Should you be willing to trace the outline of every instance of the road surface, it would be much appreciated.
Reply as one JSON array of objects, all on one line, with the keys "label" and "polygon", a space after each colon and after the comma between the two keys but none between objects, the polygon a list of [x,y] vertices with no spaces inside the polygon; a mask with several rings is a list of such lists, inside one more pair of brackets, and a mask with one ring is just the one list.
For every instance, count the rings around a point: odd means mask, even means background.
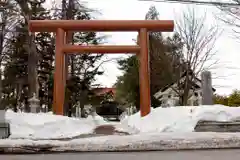
[{"label": "road surface", "polygon": [[0,155],[0,160],[189,160],[224,160],[229,160],[227,159],[235,160],[239,160],[240,158],[240,149],[236,150],[211,150],[205,151],[201,150],[189,151],[166,151],[144,152],[110,152],[106,153],[101,152],[73,153],[69,153],[49,154],[45,154],[23,155]]}]

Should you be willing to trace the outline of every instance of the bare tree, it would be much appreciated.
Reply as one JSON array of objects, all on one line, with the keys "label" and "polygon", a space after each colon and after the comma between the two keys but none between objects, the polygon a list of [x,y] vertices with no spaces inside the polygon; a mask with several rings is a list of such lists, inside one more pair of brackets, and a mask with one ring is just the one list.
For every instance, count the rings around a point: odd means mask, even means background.
[{"label": "bare tree", "polygon": [[240,0],[230,0],[236,4],[237,5],[232,6],[226,5],[215,5],[223,12],[219,15],[216,15],[216,18],[221,20],[225,23],[233,27],[232,29],[234,33],[234,37],[238,39],[240,38],[240,30],[239,32],[240,24]]},{"label": "bare tree", "polygon": [[[195,90],[193,86],[196,82],[196,79],[204,68],[209,70],[214,68],[212,67],[217,64],[218,60],[214,59],[215,53],[215,49],[214,51],[216,39],[220,32],[217,26],[206,27],[205,21],[206,19],[206,13],[202,16],[198,18],[194,9],[188,8],[188,12],[184,12],[180,20],[176,22],[176,29],[184,45],[183,49],[183,53],[184,57],[181,63],[181,70],[179,80],[176,90],[180,98],[181,105],[186,105],[189,98],[189,94],[191,89]],[[184,72],[184,78],[180,77]]]}]

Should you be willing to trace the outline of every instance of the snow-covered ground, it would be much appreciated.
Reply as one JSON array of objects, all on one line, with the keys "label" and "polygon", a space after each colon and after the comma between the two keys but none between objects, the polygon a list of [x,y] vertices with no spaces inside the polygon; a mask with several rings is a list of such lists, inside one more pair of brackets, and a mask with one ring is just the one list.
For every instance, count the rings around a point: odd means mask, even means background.
[{"label": "snow-covered ground", "polygon": [[11,153],[20,153],[18,152],[30,153],[48,151],[52,152],[77,151],[130,151],[167,150],[195,149],[213,149],[226,148],[230,149],[235,148],[240,148],[240,134],[236,133],[199,133],[193,132],[176,134],[174,132],[170,133],[162,133],[158,134],[156,133],[140,134],[129,136],[113,136],[97,137],[78,139],[71,140],[67,141],[51,140],[45,140],[37,141],[26,139],[6,139],[0,140],[0,151]]},{"label": "snow-covered ground", "polygon": [[[97,115],[93,119],[92,115],[85,119],[72,118],[54,115],[51,113],[40,113],[36,114],[28,113],[15,113],[10,110],[7,111],[5,117],[10,124],[11,128],[11,135],[9,139],[0,140],[0,150],[3,149],[15,148],[27,150],[31,147],[49,147],[53,150],[58,151],[65,151],[69,150],[82,151],[95,151],[100,150],[104,151],[115,150],[136,150],[165,149],[208,148],[223,148],[240,147],[240,133],[205,133],[193,132],[196,125],[199,120],[227,121],[240,120],[240,107],[231,107],[219,105],[215,105],[211,106],[188,106],[165,108],[161,108],[151,109],[151,113],[142,119],[139,112],[131,116],[126,116],[118,123],[114,122],[114,123],[104,121],[103,118]],[[114,125],[117,130],[129,133],[133,135],[124,136],[116,135],[99,137],[83,138],[77,137],[80,135],[92,134],[95,128],[100,125]]]},{"label": "snow-covered ground", "polygon": [[43,140],[50,139],[63,139],[77,137],[81,135],[92,134],[95,128],[100,125],[113,125],[121,131],[131,133],[136,133],[137,131],[127,126],[120,124],[113,123],[104,121],[102,117],[97,115],[93,117],[91,115],[87,118],[71,118],[64,116],[53,115],[52,113],[40,113],[36,114],[30,113],[24,113],[22,112],[16,113],[11,110],[8,110],[5,115],[6,121],[10,123],[11,134],[10,139],[32,139],[36,140],[39,139]]},{"label": "snow-covered ground", "polygon": [[[10,138],[21,138],[42,139],[63,138],[67,137],[76,136],[75,135],[91,133],[94,126],[95,126],[95,122],[94,120],[89,118],[85,119],[70,118],[63,116],[52,115],[51,113],[40,113],[36,114],[28,113],[16,113],[10,110],[8,110],[5,116],[6,120],[10,123],[11,134]],[[100,123],[104,123],[103,119],[98,118],[97,122]]]},{"label": "snow-covered ground", "polygon": [[[141,118],[139,112],[131,116],[123,118],[119,124],[114,123],[112,125],[116,126],[117,130],[120,131],[128,132],[131,134],[158,133],[165,132],[173,132],[177,133],[182,132],[193,132],[196,125],[199,120],[227,121],[236,120],[240,119],[240,108],[236,107],[230,107],[219,105],[215,105],[211,106],[188,106],[165,108],[161,108],[151,109],[151,112],[148,116]],[[85,119],[72,118],[61,116],[54,115],[51,113],[40,113],[36,114],[28,113],[15,113],[9,109],[5,116],[6,120],[10,123],[11,129],[11,134],[10,138],[13,139],[59,139],[75,137],[84,134],[91,134],[96,127],[100,125],[112,124],[103,120],[103,118],[97,115],[93,119],[92,115]]]},{"label": "snow-covered ground", "polygon": [[141,118],[139,112],[131,116],[126,118],[121,121],[122,124],[128,125],[137,129],[142,133],[150,132],[193,132],[196,125],[198,121],[202,120],[217,121],[229,121],[240,120],[240,107],[231,107],[220,105],[213,105],[209,106],[184,106],[165,108],[161,108],[151,109],[151,113],[148,116]]}]

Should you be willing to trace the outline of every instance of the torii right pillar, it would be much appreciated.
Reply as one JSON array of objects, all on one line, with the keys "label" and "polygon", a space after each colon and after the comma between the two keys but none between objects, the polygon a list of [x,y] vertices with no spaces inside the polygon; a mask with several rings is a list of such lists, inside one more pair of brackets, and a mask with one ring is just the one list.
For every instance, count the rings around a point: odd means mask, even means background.
[{"label": "torii right pillar", "polygon": [[[140,100],[140,109],[141,115],[142,117],[147,115],[150,113],[151,105],[150,86],[150,82],[149,55],[149,48],[148,40],[149,42],[148,30],[145,28],[141,28],[139,32],[138,39],[138,45],[142,47],[141,48],[139,55],[138,53],[139,63],[139,74]],[[145,106],[150,106],[148,107]]]}]

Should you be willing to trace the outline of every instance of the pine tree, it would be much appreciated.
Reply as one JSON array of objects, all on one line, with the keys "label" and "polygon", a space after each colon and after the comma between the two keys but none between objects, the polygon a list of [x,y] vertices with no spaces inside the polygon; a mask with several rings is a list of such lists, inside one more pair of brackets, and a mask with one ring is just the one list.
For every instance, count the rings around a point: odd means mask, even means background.
[{"label": "pine tree", "polygon": [[[99,71],[98,63],[102,58],[103,54],[95,54],[97,53],[91,54],[87,53],[85,54],[68,56],[69,60],[70,68],[67,83],[65,98],[65,110],[68,116],[72,116],[71,115],[74,111],[72,107],[76,105],[80,102],[81,109],[83,109],[84,105],[89,101],[91,93],[92,84],[95,80],[95,76],[103,73]],[[64,4],[62,6],[67,9],[61,11],[65,13],[60,13],[63,17],[67,19],[82,20],[91,20],[92,18],[91,14],[92,10],[86,7],[78,2],[74,0],[64,1]],[[69,42],[74,45],[96,45],[101,43],[102,38],[97,36],[95,32],[77,32],[73,34],[69,33],[70,37],[71,35],[73,39],[72,43],[70,40]],[[84,117],[83,112],[80,112],[83,114],[80,116]],[[57,16],[60,17],[62,16]]]},{"label": "pine tree", "polygon": [[229,95],[228,100],[228,106],[239,107],[240,105],[240,91],[239,90],[235,90]]},{"label": "pine tree", "polygon": [[9,43],[10,39],[9,38],[12,27],[14,24],[15,19],[16,15],[16,12],[14,11],[15,5],[14,1],[10,0],[5,0],[0,2],[0,69],[1,67],[0,72],[0,108],[4,108],[4,104],[2,104],[2,100],[3,96],[2,91],[3,93],[3,86],[2,81],[3,71],[2,69],[6,59],[7,53],[8,55]]},{"label": "pine tree", "polygon": [[38,74],[39,92],[40,104],[45,106],[44,107],[46,110],[46,105],[48,109],[51,109],[52,99],[53,99],[52,94],[52,89],[50,85],[51,85],[51,77],[53,73],[54,51],[55,50],[54,47],[55,47],[54,42],[54,38],[48,33],[40,33],[36,35],[36,43],[39,47],[38,52],[39,57],[38,64]]},{"label": "pine tree", "polygon": [[[12,100],[11,105],[15,107],[20,104],[24,102],[24,106],[28,106],[28,99],[32,94],[33,91],[39,95],[37,85],[39,82],[40,89],[40,93],[45,93],[46,89],[47,78],[51,73],[53,68],[52,66],[53,60],[54,44],[50,33],[37,33],[39,34],[29,36],[28,27],[28,21],[30,16],[32,20],[33,19],[49,19],[49,12],[42,6],[45,1],[33,1],[35,2],[29,0],[21,1],[16,0],[20,10],[19,11],[21,16],[17,24],[15,29],[16,31],[12,38],[11,45],[11,51],[8,57],[8,61],[6,65],[4,77],[5,85],[5,91],[7,91],[5,97],[10,96],[7,94],[15,94],[16,92],[14,104]],[[41,104],[45,103],[46,95],[40,95]],[[11,93],[8,86],[10,82],[16,85],[11,85]],[[28,107],[24,108],[29,111]],[[38,72],[39,74],[39,79],[38,76]]]},{"label": "pine tree", "polygon": [[140,102],[139,88],[139,63],[137,57],[138,56],[132,56],[128,58],[121,60],[118,61],[119,67],[119,69],[123,71],[124,73],[122,76],[118,77],[118,79],[116,85],[117,90],[116,95],[116,99],[119,103],[127,105],[131,105],[136,106],[139,110],[140,105],[139,100]]},{"label": "pine tree", "polygon": [[[18,22],[16,32],[13,36],[11,42],[9,43],[10,49],[9,48],[4,74],[4,103],[15,107],[21,105],[28,106],[28,100],[33,94],[34,92],[40,95],[39,96],[41,105],[47,106],[50,111],[52,107],[53,94],[54,70],[53,70],[55,46],[54,44],[55,38],[52,33],[40,33],[29,35],[28,28],[28,23],[29,19],[37,20],[41,19],[58,19],[62,17],[62,13],[58,10],[52,14],[46,9],[42,7],[45,0],[38,0],[34,1],[30,0],[15,0],[17,3],[17,9],[19,12],[20,17]],[[89,101],[89,97],[91,93],[91,86],[95,79],[96,75],[103,74],[99,70],[99,62],[103,55],[98,54],[83,54],[74,56],[70,56],[70,78],[67,82],[66,97],[66,101],[69,105],[69,111],[71,111],[71,106],[76,105],[80,100],[82,106],[87,101]],[[88,20],[92,19],[91,12],[93,10],[88,9],[76,1],[73,1],[72,6],[67,6],[68,10],[67,14],[73,19],[84,20]],[[101,43],[102,38],[97,36],[95,32],[78,32],[73,35],[73,40],[72,44],[78,45],[85,44],[90,44],[95,45]],[[28,107],[25,109],[29,111]]]},{"label": "pine tree", "polygon": [[[179,70],[176,68],[179,68],[178,63],[180,60],[182,53],[182,45],[181,40],[177,34],[171,37],[164,38],[161,32],[149,32],[149,42],[150,74],[150,89],[151,103],[152,107],[156,107],[160,105],[160,103],[154,96],[155,93],[167,85],[173,82],[176,78],[178,74]],[[139,86],[138,59],[136,55],[118,62],[120,68],[118,68],[124,72],[123,76],[120,76],[116,85],[117,87],[117,99],[122,102],[128,103],[135,106],[136,106],[138,110],[140,106],[139,101]],[[157,20],[159,15],[155,7],[153,5],[149,10],[149,11],[146,15],[146,20]]]},{"label": "pine tree", "polygon": [[[36,53],[37,57],[35,58],[37,62],[37,76],[38,76],[37,80],[38,88],[36,89],[38,93],[40,101],[41,106],[45,105],[44,106],[45,110],[47,105],[49,109],[51,108],[52,100],[51,91],[48,90],[49,86],[48,86],[50,79],[50,77],[53,71],[54,54],[55,46],[54,38],[51,33],[42,32],[35,34],[35,38],[34,41],[36,45]],[[40,3],[33,3],[31,4],[32,16],[31,14],[32,19],[38,19],[36,20],[47,19],[51,19],[49,11],[44,8],[43,7],[43,3],[45,3],[46,2],[42,0],[38,2]]]},{"label": "pine tree", "polygon": [[[8,50],[8,60],[5,66],[4,77],[3,83],[4,103],[5,106],[9,105],[13,106],[15,111],[18,109],[16,108],[19,103],[24,102],[24,98],[25,92],[23,92],[27,86],[27,66],[28,54],[25,47],[23,47],[27,44],[25,40],[27,35],[24,33],[26,33],[23,27],[21,27],[25,25],[22,22],[16,29],[19,33],[16,37],[12,37],[12,39],[10,43],[10,48],[12,48]],[[10,101],[7,100],[10,99]]]}]

